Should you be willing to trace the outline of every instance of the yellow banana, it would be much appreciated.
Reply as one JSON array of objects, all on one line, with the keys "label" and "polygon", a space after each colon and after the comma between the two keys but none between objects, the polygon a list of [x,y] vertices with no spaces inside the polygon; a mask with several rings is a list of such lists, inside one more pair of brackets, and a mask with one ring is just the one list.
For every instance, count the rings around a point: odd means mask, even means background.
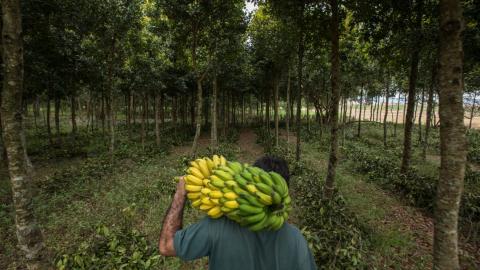
[{"label": "yellow banana", "polygon": [[209,197],[214,199],[218,199],[223,197],[225,195],[220,191],[212,191],[209,193]]},{"label": "yellow banana", "polygon": [[229,181],[225,181],[225,185],[230,188],[232,188],[236,186],[238,186],[237,182],[233,180],[227,180]]},{"label": "yellow banana", "polygon": [[204,186],[208,186],[208,183],[211,181],[208,179],[203,179],[202,181]]},{"label": "yellow banana", "polygon": [[217,167],[220,165],[221,165],[221,161],[218,155],[214,155],[213,158],[213,162],[216,168]]},{"label": "yellow banana", "polygon": [[227,161],[223,155],[221,155],[220,158],[220,164],[222,165],[226,165]]},{"label": "yellow banana", "polygon": [[186,190],[192,192],[198,192],[202,190],[202,186],[192,185],[186,184],[185,187]]},{"label": "yellow banana", "polygon": [[191,167],[195,167],[195,168],[199,169],[199,167],[197,163],[198,162],[192,161],[190,163]]},{"label": "yellow banana", "polygon": [[201,204],[201,199],[198,199],[194,201],[191,203],[191,205],[194,209],[195,208],[199,207]]},{"label": "yellow banana", "polygon": [[212,171],[215,167],[215,165],[211,159],[207,157],[208,158],[205,158],[209,171]]},{"label": "yellow banana", "polygon": [[202,186],[203,184],[203,183],[202,179],[199,178],[193,175],[190,175],[190,174],[185,177],[187,184],[193,185],[197,185]]},{"label": "yellow banana", "polygon": [[202,204],[207,205],[214,205],[214,203],[207,197],[208,198],[204,198],[201,200]]},{"label": "yellow banana", "polygon": [[220,205],[219,199],[209,199],[216,205]]},{"label": "yellow banana", "polygon": [[187,193],[187,198],[191,200],[195,200],[199,198],[201,197],[199,196],[203,195],[199,192],[191,192]]},{"label": "yellow banana", "polygon": [[236,193],[232,192],[228,192],[228,193],[223,194],[224,197],[229,200],[234,200],[239,197],[238,196]]},{"label": "yellow banana", "polygon": [[187,171],[187,173],[191,174],[201,179],[207,178],[201,173],[200,169],[194,167],[190,167]]},{"label": "yellow banana", "polygon": [[201,193],[205,195],[208,195],[211,191],[211,189],[207,188],[201,188]]},{"label": "yellow banana", "polygon": [[209,205],[203,204],[201,204],[199,208],[201,210],[208,210],[214,207],[214,204]]},{"label": "yellow banana", "polygon": [[200,160],[197,160],[197,162],[200,168],[201,173],[203,174],[205,178],[208,178],[210,175],[210,171],[207,164],[206,160],[202,159],[198,159]]},{"label": "yellow banana", "polygon": [[214,216],[218,215],[221,211],[221,210],[219,206],[216,206],[212,208],[206,213],[210,216]]},{"label": "yellow banana", "polygon": [[228,201],[224,203],[224,206],[229,207],[227,208],[235,209],[239,207],[238,201],[237,203],[235,200],[230,200],[232,201]]},{"label": "yellow banana", "polygon": [[215,215],[210,216],[211,218],[216,219],[221,218],[219,217],[223,216],[223,212],[221,212]]},{"label": "yellow banana", "polygon": [[269,195],[263,193],[259,191],[257,191],[256,194],[258,197],[260,201],[261,202],[266,205],[271,205],[273,202],[272,197]]}]

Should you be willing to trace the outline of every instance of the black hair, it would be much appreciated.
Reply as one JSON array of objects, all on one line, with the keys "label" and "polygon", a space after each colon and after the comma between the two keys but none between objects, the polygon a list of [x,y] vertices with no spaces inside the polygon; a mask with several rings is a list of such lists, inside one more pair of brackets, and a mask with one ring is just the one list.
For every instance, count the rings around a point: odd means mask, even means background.
[{"label": "black hair", "polygon": [[279,157],[271,156],[266,155],[256,160],[254,164],[253,165],[262,169],[268,172],[273,171],[280,174],[286,181],[288,185],[289,184],[290,176],[288,164],[284,159]]}]

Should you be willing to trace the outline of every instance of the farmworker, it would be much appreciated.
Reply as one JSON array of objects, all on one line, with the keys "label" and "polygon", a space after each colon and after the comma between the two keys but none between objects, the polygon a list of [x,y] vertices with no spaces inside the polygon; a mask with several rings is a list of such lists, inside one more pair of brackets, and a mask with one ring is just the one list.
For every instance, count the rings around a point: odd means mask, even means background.
[{"label": "farmworker", "polygon": [[[187,194],[183,177],[180,177],[173,199],[164,219],[159,241],[159,252],[165,256],[176,256],[183,260],[188,261],[208,256],[209,260],[209,269],[214,270],[306,270],[316,269],[315,261],[305,239],[297,227],[285,222],[279,231],[266,231],[254,232],[225,217],[213,219],[207,216],[197,223],[182,229],[183,212]],[[289,178],[289,169],[286,161],[277,157],[264,156],[256,161],[253,165],[267,171],[274,171],[282,175],[288,184]]]}]

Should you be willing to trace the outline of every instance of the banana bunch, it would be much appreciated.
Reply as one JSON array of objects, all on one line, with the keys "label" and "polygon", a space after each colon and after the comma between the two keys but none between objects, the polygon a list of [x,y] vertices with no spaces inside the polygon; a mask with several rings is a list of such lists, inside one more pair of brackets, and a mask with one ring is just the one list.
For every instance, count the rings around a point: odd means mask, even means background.
[{"label": "banana bunch", "polygon": [[212,218],[218,218],[224,215],[253,231],[267,230],[278,230],[288,217],[288,213],[291,209],[291,199],[288,193],[288,187],[282,176],[274,172],[266,172],[259,168],[236,162],[229,162],[222,156],[214,155],[212,159],[208,158],[198,159],[190,163],[191,167],[187,168],[186,184],[187,196],[190,200],[192,206],[206,212]]}]

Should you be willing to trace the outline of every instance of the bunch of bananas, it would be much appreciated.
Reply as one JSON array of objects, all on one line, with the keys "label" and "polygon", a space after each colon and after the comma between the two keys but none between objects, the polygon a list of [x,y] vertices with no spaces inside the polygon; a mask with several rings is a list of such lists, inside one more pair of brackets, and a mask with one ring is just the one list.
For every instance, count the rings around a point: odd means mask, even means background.
[{"label": "bunch of bananas", "polygon": [[282,176],[274,172],[266,172],[259,168],[236,162],[227,161],[223,156],[214,155],[212,159],[207,157],[190,162],[185,179],[186,183],[187,196],[192,206],[206,212],[212,218],[218,218],[224,215],[253,231],[267,230],[278,230],[288,217],[288,213],[291,209],[291,199],[288,193],[288,187]]}]

